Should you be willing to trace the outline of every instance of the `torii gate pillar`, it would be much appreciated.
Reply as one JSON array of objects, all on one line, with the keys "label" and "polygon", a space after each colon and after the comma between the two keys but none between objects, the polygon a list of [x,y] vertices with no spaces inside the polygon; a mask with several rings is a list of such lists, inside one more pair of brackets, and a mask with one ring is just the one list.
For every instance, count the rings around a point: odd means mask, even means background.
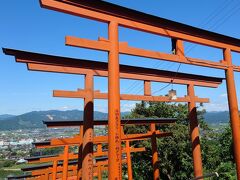
[{"label": "torii gate pillar", "polygon": [[118,28],[118,23],[112,20],[109,24],[109,36],[110,48],[109,52],[108,71],[108,116],[109,120],[108,125],[108,149],[109,149],[108,153],[109,161],[108,172],[108,176],[109,180],[122,180],[122,170],[121,139],[121,129],[120,106],[120,91],[119,68],[119,51]]},{"label": "torii gate pillar", "polygon": [[190,134],[192,145],[193,164],[194,170],[194,175],[195,177],[199,177],[203,175],[202,160],[201,155],[201,151],[199,133],[200,135],[199,130],[197,116],[196,104],[195,99],[194,86],[193,84],[189,84],[187,88],[188,94],[190,97],[190,101],[188,104],[189,113],[190,129]]},{"label": "torii gate pillar", "polygon": [[229,49],[225,49],[224,52],[224,60],[225,62],[228,66],[227,70],[225,70],[226,78],[226,82],[228,98],[229,109],[231,126],[232,130],[232,134],[234,149],[234,157],[236,165],[237,171],[237,176],[238,180],[240,180],[240,124],[239,120],[238,103],[237,98],[235,85],[234,78],[234,74],[231,55],[231,50]]}]

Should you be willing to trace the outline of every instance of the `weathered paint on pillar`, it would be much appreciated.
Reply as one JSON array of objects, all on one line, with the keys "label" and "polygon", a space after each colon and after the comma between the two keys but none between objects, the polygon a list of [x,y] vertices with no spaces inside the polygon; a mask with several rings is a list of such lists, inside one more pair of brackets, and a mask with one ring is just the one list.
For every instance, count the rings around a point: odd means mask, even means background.
[{"label": "weathered paint on pillar", "polygon": [[195,99],[194,86],[195,85],[191,84],[187,86],[188,94],[189,98],[190,96],[190,101],[188,104],[189,113],[190,129],[190,133],[192,145],[193,162],[194,172],[194,176],[197,177],[202,176],[203,174],[202,161],[201,152],[200,141],[199,134],[200,136],[199,130],[197,117],[197,113]]},{"label": "weathered paint on pillar", "polygon": [[132,180],[133,179],[132,174],[132,165],[131,156],[130,147],[130,143],[127,139],[126,144],[126,149],[127,163],[128,178],[128,180]]},{"label": "weathered paint on pillar", "polygon": [[63,164],[63,169],[62,178],[63,180],[67,180],[68,172],[68,161],[69,151],[69,147],[67,144],[64,148]]},{"label": "weathered paint on pillar", "polygon": [[121,138],[120,105],[120,92],[119,69],[119,52],[118,29],[118,24],[117,22],[111,21],[109,24],[109,38],[110,46],[108,66],[108,70],[109,74],[108,79],[108,116],[109,120],[108,125],[108,137],[109,135],[108,142],[108,149],[109,147],[108,155],[109,159],[108,174],[108,178],[111,180],[118,180],[122,179],[121,148]]},{"label": "weathered paint on pillar", "polygon": [[91,74],[87,74],[85,77],[85,90],[87,91],[87,95],[84,99],[84,113],[83,132],[83,138],[82,157],[82,179],[85,180],[92,180],[93,178],[93,117],[93,100],[94,102],[93,95],[94,88],[93,85],[93,75]]},{"label": "weathered paint on pillar", "polygon": [[235,84],[234,79],[234,73],[232,64],[231,51],[230,49],[225,49],[224,52],[224,60],[228,66],[228,68],[225,72],[226,76],[226,82],[228,98],[229,109],[231,126],[232,130],[232,134],[234,149],[234,157],[236,165],[237,175],[238,180],[240,180],[240,124],[239,120],[238,103],[236,92]]}]

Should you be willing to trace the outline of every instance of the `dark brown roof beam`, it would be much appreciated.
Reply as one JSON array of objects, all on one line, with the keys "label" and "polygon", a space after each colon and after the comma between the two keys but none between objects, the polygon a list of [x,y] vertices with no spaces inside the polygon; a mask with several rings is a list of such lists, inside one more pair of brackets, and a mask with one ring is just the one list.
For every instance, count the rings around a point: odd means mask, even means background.
[{"label": "dark brown roof beam", "polygon": [[[136,118],[134,119],[122,119],[121,122],[122,126],[123,125],[127,124],[125,125],[133,124],[137,125],[148,124],[154,123],[155,124],[171,124],[176,122],[178,120],[175,118]],[[70,126],[78,126],[83,125],[83,120],[44,120],[43,123],[49,127],[53,127]],[[106,125],[108,124],[108,120],[94,120],[94,125]]]},{"label": "dark brown roof beam", "polygon": [[82,17],[104,22],[108,22],[113,20],[119,23],[119,25],[133,29],[137,29],[138,30],[169,37],[191,42],[202,44],[219,48],[223,49],[225,48],[229,48],[236,52],[240,52],[240,41],[239,39],[212,32],[180,23],[169,20],[137,11],[132,9],[127,8],[106,2],[105,1],[95,0],[88,1],[84,0],[40,0],[41,5],[42,7]]},{"label": "dark brown roof beam", "polygon": [[[77,74],[83,74],[92,73],[96,76],[101,76],[108,77],[108,65],[107,63],[88,60],[78,59],[63,57],[49,55],[29,52],[3,48],[3,52],[7,55],[15,56],[17,62],[27,63],[30,70],[34,70],[50,72],[55,72]],[[148,68],[139,67],[123,65],[120,65],[120,77],[122,78],[129,79],[146,80],[158,82],[164,82],[168,83],[172,81],[177,84],[187,84],[191,83],[197,86],[216,87],[222,83],[223,78],[212,77],[182,73],[179,72],[176,77],[176,72],[166,71]]]}]

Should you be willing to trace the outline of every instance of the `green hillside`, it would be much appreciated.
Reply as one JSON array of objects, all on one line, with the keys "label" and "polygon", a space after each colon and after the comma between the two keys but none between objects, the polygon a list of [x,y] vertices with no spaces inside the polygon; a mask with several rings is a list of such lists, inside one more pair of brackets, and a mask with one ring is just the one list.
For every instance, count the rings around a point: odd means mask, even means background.
[{"label": "green hillside", "polygon": [[[41,128],[45,127],[42,122],[44,120],[50,120],[48,119],[57,120],[76,120],[80,119],[81,121],[83,118],[83,111],[77,110],[60,111],[58,110],[51,110],[47,111],[35,111],[16,116],[8,115],[8,117],[4,115],[5,118],[1,119],[1,123],[0,130],[15,130],[19,129],[36,128]],[[204,114],[204,118],[206,122],[210,125],[217,126],[220,124],[224,123],[228,123],[229,119],[229,115],[228,111],[223,111],[221,112],[207,112]],[[94,114],[94,118],[97,119],[106,119],[108,118],[108,114],[106,113],[95,111]],[[123,116],[130,113],[128,112],[124,112],[123,111],[122,116]]]}]

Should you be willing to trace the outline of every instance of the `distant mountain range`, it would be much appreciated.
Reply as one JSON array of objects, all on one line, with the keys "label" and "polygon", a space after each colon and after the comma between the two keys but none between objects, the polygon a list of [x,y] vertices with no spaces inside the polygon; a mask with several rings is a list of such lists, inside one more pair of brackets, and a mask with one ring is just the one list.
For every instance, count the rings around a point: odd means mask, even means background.
[{"label": "distant mountain range", "polygon": [[[83,111],[77,110],[60,111],[58,110],[50,110],[48,111],[34,111],[20,115],[16,116],[10,115],[0,115],[0,123],[1,121],[0,127],[0,131],[3,130],[14,130],[18,129],[37,128],[42,128],[46,126],[41,122],[44,120],[82,120],[83,118]],[[109,114],[105,113],[96,111],[94,113],[94,118],[97,119],[107,119],[108,115]],[[123,116],[129,112],[123,112],[122,115]]]},{"label": "distant mountain range", "polygon": [[0,120],[2,120],[12,117],[16,116],[15,115],[5,114],[1,115],[0,116]]},{"label": "distant mountain range", "polygon": [[[1,124],[0,126],[0,130],[14,130],[18,129],[37,128],[41,128],[45,127],[42,122],[44,120],[68,120],[66,119],[73,120],[78,120],[78,119],[82,120],[83,118],[83,111],[77,110],[60,111],[58,110],[51,110],[47,111],[34,111],[20,115],[16,116],[12,115],[0,115],[0,120]],[[217,125],[221,123],[228,123],[229,119],[229,116],[228,111],[223,111],[221,112],[207,112],[204,116],[207,123],[211,125]],[[107,119],[107,113],[106,113],[95,111],[94,114],[94,118],[97,119]],[[129,113],[130,112],[126,112],[122,113],[122,117],[123,116]]]},{"label": "distant mountain range", "polygon": [[204,114],[204,118],[207,123],[211,125],[215,125],[214,124],[218,125],[222,123],[228,123],[230,119],[229,114],[229,112],[227,111],[215,111],[213,112],[207,112]]}]

